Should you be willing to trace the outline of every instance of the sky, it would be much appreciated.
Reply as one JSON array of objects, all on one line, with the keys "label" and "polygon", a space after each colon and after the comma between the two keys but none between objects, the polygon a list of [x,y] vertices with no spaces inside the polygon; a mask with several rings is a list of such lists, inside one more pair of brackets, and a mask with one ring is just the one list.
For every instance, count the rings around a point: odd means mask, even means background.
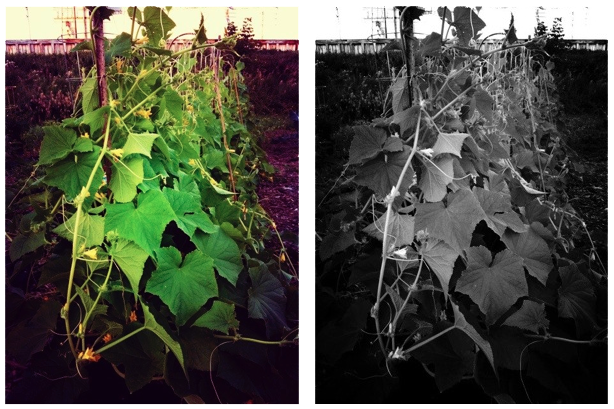
[{"label": "sky", "polygon": [[[76,10],[77,15],[82,17],[76,21],[79,38],[83,38],[83,6],[75,7],[6,7],[6,40],[37,39],[56,39],[63,35],[67,35],[76,23],[69,28],[62,24],[62,16],[74,16]],[[240,30],[245,17],[251,17],[253,30],[255,39],[281,39],[294,40],[298,39],[298,11],[296,7],[232,7],[229,11],[231,19]],[[177,35],[189,32],[193,33],[199,24],[201,12],[203,13],[205,26],[208,38],[216,38],[224,33],[226,25],[226,12],[230,7],[174,7],[169,13],[169,17],[178,25],[173,30],[173,34]],[[105,20],[105,31],[109,37],[118,35],[122,32],[130,32],[131,26],[131,21],[124,6],[122,13],[114,15],[109,20]]]},{"label": "sky", "polygon": [[[319,24],[314,25],[316,39],[366,39],[373,35],[377,36],[377,28],[372,17],[376,18],[383,27],[383,6],[375,7],[367,7],[362,6],[322,6],[319,11]],[[545,6],[542,14],[545,25],[550,28],[555,17],[561,17],[566,39],[607,39],[609,28],[611,24],[611,16],[603,6],[590,5],[590,7],[582,7],[580,2],[571,5],[562,1],[556,6]],[[518,38],[526,38],[534,35],[534,29],[537,25],[536,14],[537,6],[523,6],[508,6],[482,7],[478,14],[487,26],[481,31],[485,35],[501,32],[509,26],[511,16],[513,13]],[[433,13],[424,15],[415,24],[415,30],[417,38],[423,38],[433,32],[441,32],[441,21],[437,13],[437,6],[421,6]],[[394,38],[393,32],[393,19],[387,19],[389,38]],[[387,9],[387,16],[392,17],[390,5]]]}]

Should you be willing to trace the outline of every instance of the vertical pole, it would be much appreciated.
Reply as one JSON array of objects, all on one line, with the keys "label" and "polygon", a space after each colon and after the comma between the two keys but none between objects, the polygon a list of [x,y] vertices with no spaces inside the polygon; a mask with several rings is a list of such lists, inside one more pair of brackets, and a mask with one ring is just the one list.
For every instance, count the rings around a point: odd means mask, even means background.
[{"label": "vertical pole", "polygon": [[87,21],[87,15],[85,7],[84,6],[82,11],[83,13],[84,35],[84,39],[87,40],[88,36]]},{"label": "vertical pole", "polygon": [[73,6],[73,13],[74,31],[74,37],[76,38],[78,37],[77,32],[77,25],[76,10],[76,6]]},{"label": "vertical pole", "polygon": [[387,25],[386,7],[384,6],[383,10],[384,22],[384,28],[385,36],[386,40],[388,38]]}]

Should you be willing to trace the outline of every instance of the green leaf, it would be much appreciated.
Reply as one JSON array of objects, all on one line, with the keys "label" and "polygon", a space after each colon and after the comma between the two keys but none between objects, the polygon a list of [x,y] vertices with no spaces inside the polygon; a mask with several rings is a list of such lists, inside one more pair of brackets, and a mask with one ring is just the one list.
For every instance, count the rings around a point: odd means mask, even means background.
[{"label": "green leaf", "polygon": [[447,299],[449,290],[449,283],[453,273],[453,269],[455,262],[459,255],[449,246],[445,242],[432,238],[427,241],[427,242],[422,251],[423,256],[425,261],[438,278],[443,290],[445,299]]},{"label": "green leaf", "polygon": [[[202,13],[201,14],[201,18],[200,22],[199,27],[195,32],[195,45],[198,44],[205,44],[207,40],[206,34],[206,30],[204,27],[204,17]],[[237,70],[239,71],[241,70],[238,65],[238,62],[237,64]]]},{"label": "green leaf", "polygon": [[129,57],[132,46],[131,35],[123,31],[122,33],[112,40],[108,49],[105,54],[105,60],[107,64],[111,64],[113,58],[117,56]]},{"label": "green leaf", "polygon": [[493,119],[493,108],[494,101],[488,92],[481,88],[474,93],[473,97],[475,100],[476,107],[479,112],[491,123]]},{"label": "green leaf", "polygon": [[215,217],[220,225],[221,223],[228,222],[233,225],[237,224],[238,221],[242,215],[241,209],[233,204],[228,198],[215,206]]},{"label": "green leaf", "polygon": [[[425,344],[417,349],[413,350],[412,355],[422,363],[432,365],[435,373],[435,381],[440,392],[443,392],[461,381],[464,375],[472,372],[475,358],[474,345],[473,341],[463,333],[459,331],[452,330],[432,341]],[[446,329],[443,327],[438,333]],[[444,324],[437,325],[441,328]]]},{"label": "green leaf", "polygon": [[158,295],[176,317],[177,325],[182,325],[204,305],[208,299],[218,296],[218,289],[213,268],[213,259],[197,250],[187,254],[183,260],[180,251],[173,247],[165,247],[156,251],[158,266],[147,283],[146,291],[152,294]]},{"label": "green leaf", "polygon": [[[357,174],[354,180],[357,184],[368,187],[376,193],[380,197],[386,197],[391,191],[393,186],[395,186],[401,174],[401,172],[410,154],[411,148],[404,146],[403,152],[398,152],[386,154],[382,153],[375,158],[367,162],[357,169]],[[413,171],[410,166],[406,172],[400,190],[403,193],[410,185],[413,178]]]},{"label": "green leaf", "polygon": [[24,364],[29,360],[32,355],[43,350],[47,343],[52,330],[56,329],[56,326],[61,306],[59,302],[55,301],[50,301],[42,303],[32,318],[27,321],[22,321],[15,327],[11,329],[7,328],[6,339],[6,351],[13,355],[18,362]]},{"label": "green leaf", "polygon": [[545,286],[549,275],[553,267],[552,257],[548,245],[544,239],[536,233],[532,227],[522,233],[515,233],[508,230],[501,238],[508,248],[523,259],[523,263],[530,275],[538,279]]},{"label": "green leaf", "polygon": [[235,241],[231,238],[220,228],[214,228],[212,234],[207,234],[198,232],[193,236],[192,241],[200,251],[213,259],[213,264],[219,275],[229,281],[233,286],[236,285],[238,277],[243,268],[240,250]]},{"label": "green leaf", "polygon": [[445,196],[447,192],[447,185],[453,181],[454,172],[453,167],[453,158],[449,156],[436,159],[435,160],[423,159],[423,171],[420,180],[419,185],[424,194],[424,200],[431,202],[437,202],[442,200]]},{"label": "green leaf", "polygon": [[73,150],[73,146],[77,140],[77,136],[75,131],[71,129],[66,129],[59,126],[44,126],[44,137],[41,146],[39,160],[37,165],[49,165],[67,157]]},{"label": "green leaf", "polygon": [[216,369],[218,363],[217,344],[216,340],[208,329],[197,327],[183,327],[179,334],[179,341],[181,345],[181,349],[185,355],[185,363],[186,367],[208,372]]},{"label": "green leaf", "polygon": [[151,158],[151,151],[154,141],[159,135],[157,134],[143,133],[137,134],[133,133],[129,133],[126,142],[123,147],[123,156],[125,157],[132,154],[137,153]]},{"label": "green leaf", "polygon": [[463,254],[463,251],[470,246],[472,233],[479,221],[486,218],[486,216],[481,207],[478,201],[471,191],[463,189],[447,195],[447,206],[441,202],[416,204],[415,227],[415,231],[425,230],[432,237],[442,240],[451,247],[458,254]]},{"label": "green leaf", "polygon": [[425,56],[437,56],[441,54],[442,39],[440,33],[433,32],[425,38],[420,42],[420,52]]},{"label": "green leaf", "polygon": [[558,290],[559,299],[558,304],[558,312],[560,317],[574,319],[578,335],[589,332],[595,324],[594,323],[596,296],[590,280],[583,275],[575,264],[565,267],[559,267],[559,272],[562,282],[561,286]]},{"label": "green leaf", "polygon": [[[116,365],[123,365],[125,376],[126,385],[130,391],[132,393],[142,388],[150,382],[154,376],[163,372],[165,355],[163,351],[164,346],[162,341],[152,333],[145,331],[141,331],[101,353],[102,357]],[[126,326],[124,335],[128,334],[137,330],[137,324],[133,324]],[[144,303],[143,308],[144,312],[148,309]]]},{"label": "green leaf", "polygon": [[477,247],[471,247],[466,250],[468,261],[467,269],[463,272],[456,285],[456,291],[469,295],[474,302],[479,306],[481,311],[486,315],[486,321],[490,326],[501,316],[520,298],[528,295],[528,285],[525,278],[521,258],[507,249],[497,253],[493,259],[490,251],[486,247],[481,246]]},{"label": "green leaf", "polygon": [[110,107],[108,106],[103,106],[91,112],[86,113],[81,120],[82,124],[88,125],[90,129],[90,137],[95,139],[102,135],[102,133],[98,131],[102,130],[105,124],[105,115],[109,113]]},{"label": "green leaf", "polygon": [[73,151],[82,153],[86,152],[90,152],[92,151],[94,146],[91,139],[87,138],[81,137],[79,138],[78,138],[73,147]]},{"label": "green leaf", "polygon": [[[78,249],[83,245],[88,248],[95,246],[101,245],[104,239],[104,217],[95,215],[91,215],[85,212],[81,211],[80,222],[80,229],[78,235],[80,239],[78,243]],[[54,229],[53,232],[72,242],[74,235],[74,227],[76,222],[77,214],[76,211],[68,220]]]},{"label": "green leaf", "polygon": [[172,88],[168,88],[165,92],[163,97],[166,102],[166,109],[176,121],[181,121],[183,117],[183,107],[184,101],[182,97],[174,90]]},{"label": "green leaf", "polygon": [[[397,247],[399,247],[412,244],[414,240],[414,218],[413,216],[401,214],[392,210],[392,213],[388,225],[388,243]],[[378,219],[363,229],[364,232],[382,241],[387,212]]]},{"label": "green leaf", "polygon": [[345,353],[352,350],[362,335],[367,323],[368,316],[372,306],[369,302],[359,297],[357,300],[353,301],[343,315],[337,320],[331,321],[318,332],[316,336],[316,350],[318,355],[322,355],[326,362],[333,364]]},{"label": "green leaf", "polygon": [[460,152],[464,142],[465,138],[469,136],[468,134],[464,133],[439,133],[436,141],[433,147],[433,157],[443,153],[449,153],[454,155],[460,158],[461,156]]},{"label": "green leaf", "polygon": [[[173,353],[181,365],[187,377],[187,373],[185,368],[184,357],[181,346],[170,330],[164,318],[156,318],[160,315],[156,310],[152,309],[145,303],[144,303],[141,296],[141,304],[143,308],[144,320],[145,322],[144,327],[156,334]],[[159,323],[161,320],[162,324]]]},{"label": "green leaf", "polygon": [[[47,168],[47,173],[45,180],[48,185],[57,187],[63,191],[66,195],[68,200],[74,199],[86,185],[96,163],[100,153],[100,148],[96,145],[91,153],[80,153],[72,155],[62,160]],[[102,182],[103,171],[101,166],[98,166],[89,190],[91,196],[93,196]]]},{"label": "green leaf", "polygon": [[143,10],[143,19],[142,24],[146,29],[150,44],[157,46],[162,38],[166,39],[169,32],[175,27],[175,23],[171,20],[163,9],[156,7],[148,7]]},{"label": "green leaf", "polygon": [[226,156],[223,151],[210,147],[209,148],[203,158],[206,164],[207,169],[211,170],[218,169],[224,173],[229,173],[228,169],[227,164]]},{"label": "green leaf", "polygon": [[82,42],[81,42],[74,46],[70,51],[71,52],[84,51],[92,51],[93,49],[91,40],[87,40]]},{"label": "green leaf", "polygon": [[400,138],[396,137],[391,137],[387,138],[383,145],[382,150],[384,153],[399,152],[403,150],[403,146],[404,146],[403,142]]},{"label": "green leaf", "polygon": [[195,201],[193,196],[185,192],[171,189],[164,187],[163,193],[174,212],[174,220],[179,228],[192,238],[197,228],[207,233],[213,233],[217,231],[217,226],[213,224],[206,213],[202,209],[199,202]]},{"label": "green leaf", "polygon": [[[396,114],[405,110],[409,108],[410,102],[409,88],[407,85],[408,80],[406,76],[402,75],[401,77],[397,78],[390,88],[390,92],[392,95],[392,105],[393,113]],[[406,72],[403,70],[404,74]]]},{"label": "green leaf", "polygon": [[487,216],[486,221],[487,225],[501,237],[504,235],[506,228],[509,228],[515,232],[519,233],[526,232],[527,228],[522,221],[519,216],[512,208],[509,196],[483,189],[478,187],[474,187],[473,192]]},{"label": "green leaf", "polygon": [[475,328],[468,323],[458,307],[455,303],[451,303],[453,309],[454,315],[454,326],[467,334],[478,346],[482,351],[487,358],[493,369],[496,375],[496,367],[494,361],[494,356],[492,348],[489,342],[478,333]]},{"label": "green leaf", "polygon": [[146,251],[149,255],[154,256],[154,251],[160,247],[163,232],[166,226],[173,218],[173,210],[161,191],[155,190],[150,190],[144,193],[140,193],[137,197],[137,206],[135,207],[133,203],[115,204],[106,204],[107,212],[105,219],[105,233],[115,230],[120,237],[133,241]]},{"label": "green leaf", "polygon": [[524,300],[521,308],[505,320],[503,324],[504,325],[512,326],[538,334],[541,329],[547,330],[549,325],[549,321],[546,316],[545,305],[531,300]]},{"label": "green leaf", "polygon": [[283,329],[287,327],[285,316],[286,308],[286,298],[282,284],[269,272],[266,265],[262,264],[260,266],[251,268],[249,270],[252,286],[248,291],[249,296],[248,301],[248,315],[250,318],[263,319],[266,326],[267,337],[271,338],[280,335]]},{"label": "green leaf", "polygon": [[194,322],[193,326],[208,328],[214,330],[219,331],[227,335],[230,328],[239,329],[239,322],[236,318],[234,305],[215,300],[213,304],[212,308]]},{"label": "green leaf", "polygon": [[469,7],[454,7],[454,22],[449,24],[455,27],[460,44],[466,46],[469,44],[470,40],[478,37],[478,34],[486,25],[482,19]]},{"label": "green leaf", "polygon": [[139,283],[142,276],[145,263],[149,255],[143,249],[133,242],[121,238],[113,243],[109,251],[109,255],[111,255],[128,279],[135,296],[139,291]]},{"label": "green leaf", "polygon": [[9,253],[12,263],[26,254],[34,251],[47,243],[45,239],[45,231],[44,229],[35,233],[23,234],[19,234],[14,238],[10,245]]},{"label": "green leaf", "polygon": [[120,160],[113,164],[111,180],[110,179],[109,188],[113,191],[114,195],[115,201],[121,203],[129,202],[133,200],[137,193],[137,187],[143,180],[144,175],[143,166],[143,157],[134,157],[123,160]]},{"label": "green leaf", "polygon": [[388,138],[387,132],[383,129],[362,125],[353,127],[355,134],[350,147],[349,160],[348,164],[353,165],[362,163],[367,160],[371,159],[378,155],[382,150],[382,146]]},{"label": "green leaf", "polygon": [[335,253],[340,252],[357,243],[355,236],[355,226],[352,226],[349,230],[345,231],[343,230],[330,232],[329,234],[324,237],[319,247],[319,255],[321,260],[325,260],[329,258]]},{"label": "green leaf", "polygon": [[189,193],[196,203],[201,203],[201,196],[198,184],[196,182],[193,177],[183,172],[179,172],[178,176],[178,180],[172,185],[174,189],[185,193]]},{"label": "green leaf", "polygon": [[82,93],[82,105],[83,113],[86,114],[93,111],[97,108],[99,104],[98,89],[98,82],[96,78],[90,78],[85,79],[79,91]]}]

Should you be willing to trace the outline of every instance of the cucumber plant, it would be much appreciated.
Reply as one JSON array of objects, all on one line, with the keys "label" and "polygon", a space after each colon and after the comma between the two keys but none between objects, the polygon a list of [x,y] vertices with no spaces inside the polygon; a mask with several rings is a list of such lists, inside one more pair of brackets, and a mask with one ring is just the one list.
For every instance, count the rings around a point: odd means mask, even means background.
[{"label": "cucumber plant", "polygon": [[[259,174],[273,172],[261,148],[245,126],[248,100],[241,72],[245,64],[232,57],[235,36],[208,43],[202,17],[190,48],[172,52],[166,46],[175,25],[164,8],[128,8],[133,30],[111,40],[101,39],[102,20],[110,15],[107,7],[92,8],[92,40],[78,45],[75,50],[93,50],[96,65],[83,78],[73,116],[46,128],[33,178],[18,201],[30,210],[19,220],[17,234],[10,236],[9,254],[13,271],[7,286],[8,325],[7,352],[38,381],[21,387],[28,388],[28,397],[14,397],[39,403],[70,401],[88,386],[86,380],[103,361],[112,366],[133,393],[153,381],[165,381],[177,395],[191,402],[292,402],[297,400],[298,326],[297,303],[288,301],[288,292],[297,293],[298,278],[272,219],[258,203],[256,191]],[[264,244],[272,238],[281,241],[281,250],[274,255]],[[37,264],[42,266],[38,278],[31,274]]]},{"label": "cucumber plant", "polygon": [[[607,354],[607,270],[596,251],[583,221],[574,210],[566,193],[566,181],[575,166],[555,125],[557,103],[551,63],[537,58],[545,42],[542,37],[523,42],[516,38],[513,15],[500,46],[486,51],[479,33],[486,26],[475,10],[466,7],[438,8],[443,28],[418,42],[411,36],[411,20],[420,16],[420,8],[406,7],[401,15],[404,66],[390,87],[383,114],[368,125],[355,126],[347,164],[340,178],[320,204],[326,211],[321,220],[318,285],[317,353],[322,396],[327,395],[327,384],[359,378],[365,395],[349,392],[357,399],[386,399],[372,390],[385,390],[380,377],[390,375],[392,381],[411,361],[418,360],[442,393],[465,379],[474,379],[488,396],[499,402],[599,401],[606,390],[604,358]],[[406,399],[420,399],[419,392]]]}]

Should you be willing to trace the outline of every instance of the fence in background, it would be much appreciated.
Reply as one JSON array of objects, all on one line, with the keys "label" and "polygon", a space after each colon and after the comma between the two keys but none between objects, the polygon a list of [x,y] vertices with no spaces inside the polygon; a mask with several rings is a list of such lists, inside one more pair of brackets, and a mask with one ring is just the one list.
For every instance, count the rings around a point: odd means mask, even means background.
[{"label": "fence in background", "polygon": [[[84,41],[83,39],[58,39],[54,40],[6,40],[6,55],[23,53],[38,54],[61,54],[68,53],[76,45]],[[254,40],[258,48],[267,50],[290,51],[298,51],[298,40]],[[191,46],[192,41],[179,39],[167,42],[171,50],[176,51]],[[210,44],[216,41],[209,40]]]},{"label": "fence in background", "polygon": [[[360,39],[352,40],[316,40],[316,53],[337,53],[360,54],[372,54],[384,51],[399,49],[398,40],[392,39],[370,39],[366,40]],[[563,40],[573,49],[596,51],[607,51],[608,40]],[[483,45],[483,50],[488,51],[496,48],[502,44],[501,40],[486,40]]]}]

